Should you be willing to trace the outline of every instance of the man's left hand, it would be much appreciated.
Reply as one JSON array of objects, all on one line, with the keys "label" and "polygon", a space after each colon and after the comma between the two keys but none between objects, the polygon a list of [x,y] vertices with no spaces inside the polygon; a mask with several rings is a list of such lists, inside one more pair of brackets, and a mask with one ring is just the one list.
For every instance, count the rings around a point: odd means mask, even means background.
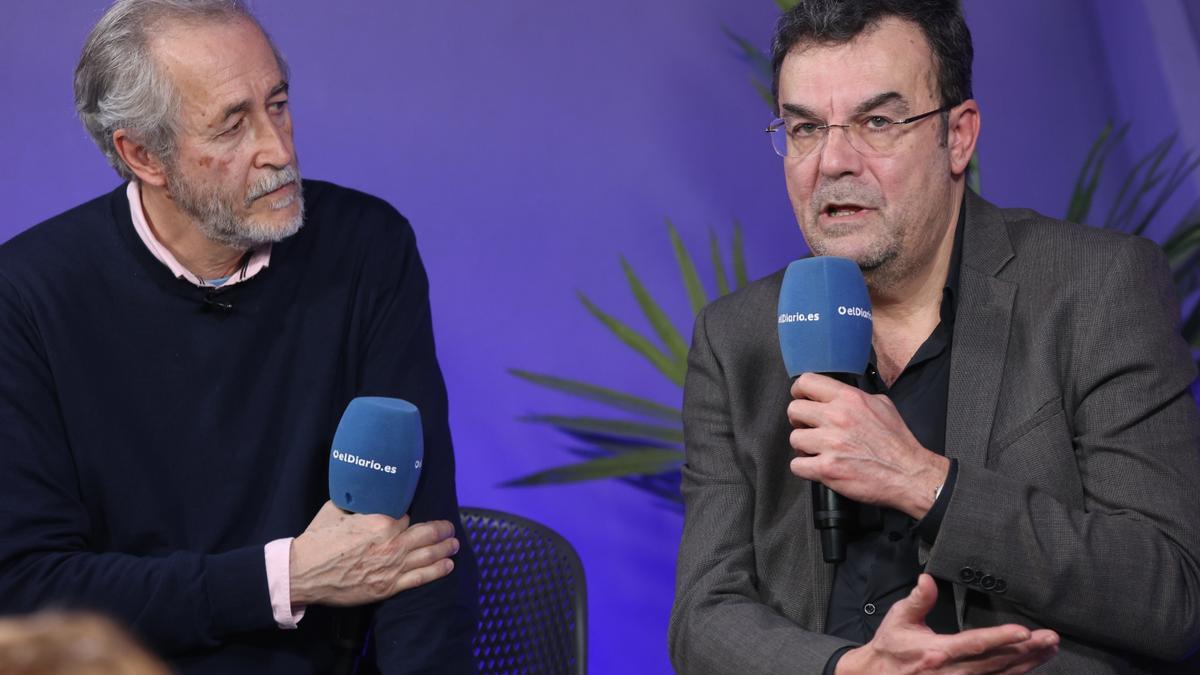
[{"label": "man's left hand", "polygon": [[788,405],[788,418],[794,428],[788,440],[798,456],[790,462],[790,470],[797,476],[822,483],[842,495],[855,501],[893,508],[919,520],[932,507],[935,490],[945,482],[949,469],[949,460],[923,447],[911,433],[890,399],[882,395],[872,395],[823,375],[806,373],[796,379],[791,389],[794,400]]}]

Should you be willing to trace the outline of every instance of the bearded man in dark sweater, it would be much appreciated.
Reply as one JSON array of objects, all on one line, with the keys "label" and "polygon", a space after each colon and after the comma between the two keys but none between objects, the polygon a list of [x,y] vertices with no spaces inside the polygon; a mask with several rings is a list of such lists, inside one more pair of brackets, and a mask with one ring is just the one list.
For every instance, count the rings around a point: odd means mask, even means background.
[{"label": "bearded man in dark sweater", "polygon": [[[382,200],[326,183],[300,180],[293,143],[286,64],[241,0],[120,0],[104,15],[87,40],[75,77],[76,106],[85,126],[127,184],[20,234],[0,249],[0,613],[21,613],[52,605],[100,610],[123,621],[182,673],[326,673],[339,655],[334,633],[340,610],[378,603],[371,643],[381,672],[460,672],[472,670],[470,645],[476,615],[474,559],[461,541],[445,389],[434,351],[426,276],[408,222]],[[399,396],[419,406],[425,431],[423,476],[407,518],[347,514],[325,501],[328,448],[341,411],[352,397]]]}]

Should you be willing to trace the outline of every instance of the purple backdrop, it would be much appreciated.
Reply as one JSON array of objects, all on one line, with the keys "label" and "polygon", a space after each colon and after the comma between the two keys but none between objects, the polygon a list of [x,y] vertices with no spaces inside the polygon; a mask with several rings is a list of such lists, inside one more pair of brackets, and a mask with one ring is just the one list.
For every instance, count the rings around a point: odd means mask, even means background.
[{"label": "purple backdrop", "polygon": [[[678,405],[680,392],[604,332],[578,305],[576,289],[641,328],[617,261],[624,253],[683,328],[691,323],[662,220],[672,218],[695,253],[706,260],[708,227],[727,240],[733,218],[743,221],[751,276],[765,275],[804,252],[784,192],[780,169],[760,130],[771,115],[749,86],[749,70],[722,32],[722,25],[765,45],[777,10],[771,0],[612,0],[593,4],[518,0],[500,3],[257,0],[258,13],[291,61],[297,140],[305,174],[365,189],[388,199],[413,220],[430,274],[440,357],[449,385],[462,503],[511,510],[546,522],[576,544],[588,572],[593,672],[667,672],[666,631],[681,518],[631,487],[615,482],[516,490],[495,487],[503,480],[568,461],[565,438],[513,419],[532,412],[582,412],[588,407],[513,379],[504,369],[518,367],[585,379]],[[976,40],[976,89],[983,112],[982,173],[985,195],[1002,205],[1023,205],[1061,216],[1078,167],[1096,133],[1109,119],[1135,121],[1129,147],[1111,160],[1119,169],[1171,130],[1200,147],[1196,109],[1197,14],[1181,0],[1017,0],[1001,3],[968,0],[966,9]],[[72,116],[71,72],[85,35],[106,5],[102,0],[11,3],[0,31],[0,147],[9,148],[0,189],[0,240],[114,186],[118,181]],[[1179,214],[1200,191],[1192,180],[1170,213]]]}]

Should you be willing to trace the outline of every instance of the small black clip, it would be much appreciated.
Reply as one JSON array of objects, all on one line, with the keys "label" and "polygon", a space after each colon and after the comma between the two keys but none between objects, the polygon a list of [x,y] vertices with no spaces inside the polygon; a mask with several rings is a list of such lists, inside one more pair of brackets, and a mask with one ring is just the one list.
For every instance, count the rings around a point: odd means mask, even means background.
[{"label": "small black clip", "polygon": [[233,308],[233,304],[218,297],[220,293],[219,289],[211,289],[203,293],[202,300],[206,307],[215,308],[224,312],[230,312]]}]

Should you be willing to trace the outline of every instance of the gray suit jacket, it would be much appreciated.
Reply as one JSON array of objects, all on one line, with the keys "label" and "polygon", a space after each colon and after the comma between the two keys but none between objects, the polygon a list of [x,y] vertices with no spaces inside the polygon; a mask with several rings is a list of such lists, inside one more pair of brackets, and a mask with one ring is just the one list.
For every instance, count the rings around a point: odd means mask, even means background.
[{"label": "gray suit jacket", "polygon": [[[1147,240],[1055,221],[1026,210],[1002,210],[969,193],[947,410],[946,453],[959,461],[957,482],[934,547],[922,551],[928,573],[954,582],[960,621],[965,628],[1013,622],[1060,631],[1061,651],[1041,672],[1088,673],[1161,672],[1200,645],[1200,416],[1188,388],[1196,372],[1178,329],[1178,308],[1162,252]],[[697,319],[689,361],[684,407],[686,454],[682,486],[686,509],[670,635],[672,661],[684,673],[818,673],[843,640],[822,634],[834,568],[823,562],[811,519],[810,484],[789,473],[789,378],[781,362],[775,318],[782,271],[710,304]]]}]

